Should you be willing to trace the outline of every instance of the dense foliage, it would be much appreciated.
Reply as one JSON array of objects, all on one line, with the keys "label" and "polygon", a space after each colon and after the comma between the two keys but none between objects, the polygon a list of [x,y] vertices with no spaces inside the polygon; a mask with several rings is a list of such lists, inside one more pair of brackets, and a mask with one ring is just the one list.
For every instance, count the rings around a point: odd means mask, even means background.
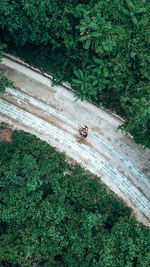
[{"label": "dense foliage", "polygon": [[122,202],[116,200],[111,194],[106,192],[104,186],[100,185],[98,179],[89,174],[78,165],[69,166],[66,162],[64,155],[57,152],[54,148],[35,137],[21,131],[15,131],[13,134],[13,142],[10,144],[0,143],[0,266],[13,266],[18,267],[25,266],[37,266],[48,267],[52,266],[85,267],[116,267],[120,266],[133,267],[150,267],[150,229],[129,218],[130,210],[124,207]]},{"label": "dense foliage", "polygon": [[[5,90],[6,87],[13,86],[13,83],[8,80],[7,77],[6,78],[0,70],[0,92]],[[0,63],[2,60],[2,49],[6,48],[6,45],[2,45],[0,41]]]},{"label": "dense foliage", "polygon": [[[149,1],[133,0],[87,0],[83,1],[77,0],[67,0],[63,1],[53,0],[31,0],[4,0],[0,2],[0,26],[4,40],[9,44],[9,51],[15,51],[30,63],[35,65],[46,71],[51,72],[55,78],[55,82],[60,82],[67,79],[72,85],[77,96],[82,99],[86,99],[102,103],[106,106],[114,109],[121,114],[126,116],[127,121],[122,128],[127,131],[131,132],[136,141],[150,148],[149,126],[150,122],[150,24],[150,6]],[[135,114],[140,104],[141,111],[145,112],[143,125],[143,115],[139,112]]]}]

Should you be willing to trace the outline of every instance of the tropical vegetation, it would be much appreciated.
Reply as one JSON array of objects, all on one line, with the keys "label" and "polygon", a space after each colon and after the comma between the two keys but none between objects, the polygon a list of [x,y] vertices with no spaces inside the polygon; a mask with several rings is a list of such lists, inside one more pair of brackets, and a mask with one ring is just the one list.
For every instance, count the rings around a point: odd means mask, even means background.
[{"label": "tropical vegetation", "polygon": [[[4,76],[2,71],[0,71],[0,92],[2,92],[6,89],[4,88],[11,86],[12,88],[13,84],[12,82],[8,80],[6,76]],[[6,49],[6,45],[2,45],[0,42],[0,63],[2,60],[2,51],[5,47]]]},{"label": "tropical vegetation", "polygon": [[150,44],[150,8],[149,1],[143,0],[87,0],[83,1],[79,0],[67,0],[63,1],[55,0],[19,0],[4,0],[0,2],[0,28],[3,41],[7,43],[8,47],[8,51],[22,57],[31,64],[38,67],[42,70],[49,72],[54,76],[54,83],[60,83],[65,80],[70,82],[77,98],[86,99],[103,105],[114,110],[126,118],[126,122],[122,127],[122,129],[132,134],[136,142],[140,143],[150,148]]},{"label": "tropical vegetation", "polygon": [[76,164],[68,165],[64,154],[58,152],[47,143],[29,134],[22,131],[14,131],[12,137],[13,143],[0,143],[0,266],[21,267],[30,266],[55,267],[116,267],[120,266],[127,267],[150,267],[150,229],[137,222],[134,218],[131,218],[131,210],[123,205],[122,201],[116,199],[111,193],[107,193],[106,188],[100,182],[100,178],[94,176],[86,171]]}]

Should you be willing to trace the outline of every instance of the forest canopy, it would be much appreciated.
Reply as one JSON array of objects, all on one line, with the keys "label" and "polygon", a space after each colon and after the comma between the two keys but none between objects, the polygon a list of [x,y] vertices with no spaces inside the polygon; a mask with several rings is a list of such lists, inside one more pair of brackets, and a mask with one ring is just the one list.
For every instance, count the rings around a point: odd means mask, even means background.
[{"label": "forest canopy", "polygon": [[15,131],[12,136],[13,143],[0,143],[0,254],[0,266],[21,267],[25,266],[60,267],[116,267],[120,266],[141,267],[150,267],[150,229],[137,222],[134,218],[130,218],[131,210],[123,205],[123,202],[116,199],[112,194],[107,192],[104,186],[100,182],[100,178],[94,176],[83,169],[78,165],[68,165],[65,158],[64,154],[59,153],[52,147],[48,144],[33,136],[22,131]]}]

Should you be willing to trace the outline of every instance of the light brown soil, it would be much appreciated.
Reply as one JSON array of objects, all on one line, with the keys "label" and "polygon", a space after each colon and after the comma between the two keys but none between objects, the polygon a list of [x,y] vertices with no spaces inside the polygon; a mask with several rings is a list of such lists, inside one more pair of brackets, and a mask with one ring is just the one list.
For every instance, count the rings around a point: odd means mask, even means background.
[{"label": "light brown soil", "polygon": [[0,143],[3,142],[8,143],[12,143],[12,135],[13,131],[10,129],[0,129]]}]

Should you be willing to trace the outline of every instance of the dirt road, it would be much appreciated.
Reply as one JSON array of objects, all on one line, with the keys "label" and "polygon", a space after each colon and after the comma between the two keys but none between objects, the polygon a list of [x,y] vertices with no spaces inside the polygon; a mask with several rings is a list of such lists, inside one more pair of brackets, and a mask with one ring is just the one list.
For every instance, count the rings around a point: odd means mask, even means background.
[{"label": "dirt road", "polygon": [[[120,119],[106,111],[87,102],[75,101],[74,95],[68,90],[61,86],[56,86],[52,87],[52,83],[49,77],[41,74],[38,70],[34,70],[30,68],[25,64],[17,59],[5,57],[0,65],[0,67],[8,78],[15,82],[16,89],[8,88],[5,93],[0,93],[0,121],[4,121],[10,124],[13,128],[22,129],[36,135],[62,151],[68,156],[79,163],[87,169],[101,177],[101,179],[107,186],[127,203],[132,208],[138,219],[147,225],[150,225],[150,151],[144,149],[136,144],[130,137],[123,134],[117,128],[121,123]],[[84,124],[88,125],[89,129],[89,135],[87,140],[88,144],[77,143],[78,133],[78,128]]]}]

